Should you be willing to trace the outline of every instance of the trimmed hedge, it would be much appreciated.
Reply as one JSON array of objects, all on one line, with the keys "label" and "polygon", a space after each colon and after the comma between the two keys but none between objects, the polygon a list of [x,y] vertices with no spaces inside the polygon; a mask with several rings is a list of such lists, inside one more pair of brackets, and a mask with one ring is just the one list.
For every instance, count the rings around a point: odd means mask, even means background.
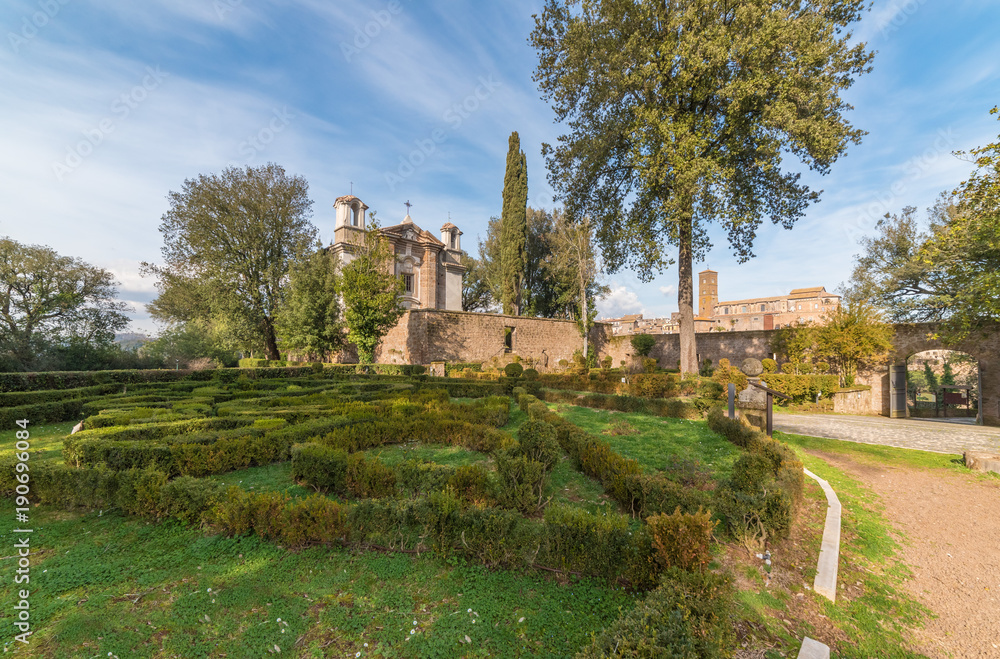
[{"label": "trimmed hedge", "polygon": [[69,400],[38,403],[0,408],[0,427],[7,428],[12,427],[17,420],[26,419],[33,424],[49,423],[78,420],[83,416],[83,406],[87,399],[79,398],[74,398]]},{"label": "trimmed hedge", "polygon": [[540,397],[549,402],[561,402],[598,409],[644,413],[664,417],[687,419],[694,419],[701,418],[702,414],[695,405],[686,401],[674,398],[662,399],[651,399],[632,396],[609,395],[596,393],[584,394],[546,389],[542,391]]},{"label": "trimmed hedge", "polygon": [[781,373],[766,373],[761,376],[761,380],[769,387],[792,397],[794,402],[803,402],[815,399],[817,393],[824,398],[830,398],[839,388],[839,376],[833,375],[797,375]]},{"label": "trimmed hedge", "polygon": [[713,408],[708,415],[708,424],[711,429],[747,451],[734,463],[730,480],[716,491],[717,510],[725,519],[727,528],[734,536],[762,542],[771,537],[782,538],[788,536],[796,507],[801,500],[804,483],[803,466],[792,449],[758,431],[726,417],[721,408]]},{"label": "trimmed hedge", "polygon": [[673,657],[680,659],[720,659],[731,656],[735,642],[731,618],[734,614],[734,588],[730,577],[708,572],[688,572],[675,567],[666,571],[660,578],[660,585],[641,603],[595,637],[592,643],[577,655],[577,659]]}]

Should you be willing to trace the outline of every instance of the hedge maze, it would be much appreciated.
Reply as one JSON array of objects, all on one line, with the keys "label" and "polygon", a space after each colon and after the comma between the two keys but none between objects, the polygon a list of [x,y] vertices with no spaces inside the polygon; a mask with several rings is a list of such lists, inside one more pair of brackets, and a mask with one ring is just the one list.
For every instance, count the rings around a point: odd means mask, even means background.
[{"label": "hedge maze", "polygon": [[[556,413],[544,400],[573,402],[566,392],[541,387],[538,379],[508,375],[493,382],[467,378],[429,378],[415,370],[358,375],[352,367],[240,368],[193,374],[114,372],[61,380],[3,382],[10,391],[0,394],[0,416],[41,422],[83,419],[83,430],[65,438],[61,458],[31,464],[31,501],[69,509],[118,509],[146,519],[172,518],[229,536],[253,534],[290,550],[314,545],[459,558],[494,568],[596,578],[626,589],[651,593],[640,605],[598,636],[582,655],[594,658],[617,646],[619,656],[635,656],[627,648],[657,647],[673,653],[686,648],[701,656],[723,656],[732,643],[731,581],[709,569],[714,538],[729,536],[748,544],[786,535],[802,491],[802,467],[790,449],[712,411],[707,418],[711,428],[742,449],[730,478],[708,489],[690,487],[668,472],[649,471]],[[551,497],[549,479],[554,467],[566,461],[602,488],[608,503],[602,515]],[[279,463],[290,463],[289,481],[310,489],[308,497],[222,484],[214,476]],[[428,459],[382,460],[379,453],[397,445],[458,447],[484,457],[469,464],[440,464]],[[644,411],[683,418],[701,416],[692,403],[591,394],[591,406],[611,408],[623,401]],[[7,498],[15,496],[14,470],[5,464],[0,472],[0,490]]]}]

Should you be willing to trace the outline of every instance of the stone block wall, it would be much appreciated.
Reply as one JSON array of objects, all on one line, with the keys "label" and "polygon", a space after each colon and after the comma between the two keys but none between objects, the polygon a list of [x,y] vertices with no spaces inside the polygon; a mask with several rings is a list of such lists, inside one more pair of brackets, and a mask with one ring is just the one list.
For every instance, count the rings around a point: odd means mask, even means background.
[{"label": "stone block wall", "polygon": [[834,413],[862,415],[874,414],[877,411],[872,407],[871,396],[871,390],[863,389],[852,389],[844,391],[838,392],[833,395]]}]

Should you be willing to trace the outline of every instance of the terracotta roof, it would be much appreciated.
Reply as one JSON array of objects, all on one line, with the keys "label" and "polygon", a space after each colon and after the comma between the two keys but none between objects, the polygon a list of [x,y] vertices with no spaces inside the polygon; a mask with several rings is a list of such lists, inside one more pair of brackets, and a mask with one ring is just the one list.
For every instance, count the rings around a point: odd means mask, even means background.
[{"label": "terracotta roof", "polygon": [[459,228],[450,222],[445,223],[441,228],[442,231],[454,229],[455,229]]}]

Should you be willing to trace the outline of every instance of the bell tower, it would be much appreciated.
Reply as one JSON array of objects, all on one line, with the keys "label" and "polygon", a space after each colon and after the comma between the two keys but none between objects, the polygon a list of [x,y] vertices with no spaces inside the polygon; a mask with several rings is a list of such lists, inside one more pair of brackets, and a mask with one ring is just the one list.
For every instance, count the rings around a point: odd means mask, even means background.
[{"label": "bell tower", "polygon": [[698,316],[704,318],[712,318],[714,315],[714,309],[719,300],[718,295],[718,282],[717,284],[718,272],[708,269],[698,273],[699,279],[699,299]]}]

